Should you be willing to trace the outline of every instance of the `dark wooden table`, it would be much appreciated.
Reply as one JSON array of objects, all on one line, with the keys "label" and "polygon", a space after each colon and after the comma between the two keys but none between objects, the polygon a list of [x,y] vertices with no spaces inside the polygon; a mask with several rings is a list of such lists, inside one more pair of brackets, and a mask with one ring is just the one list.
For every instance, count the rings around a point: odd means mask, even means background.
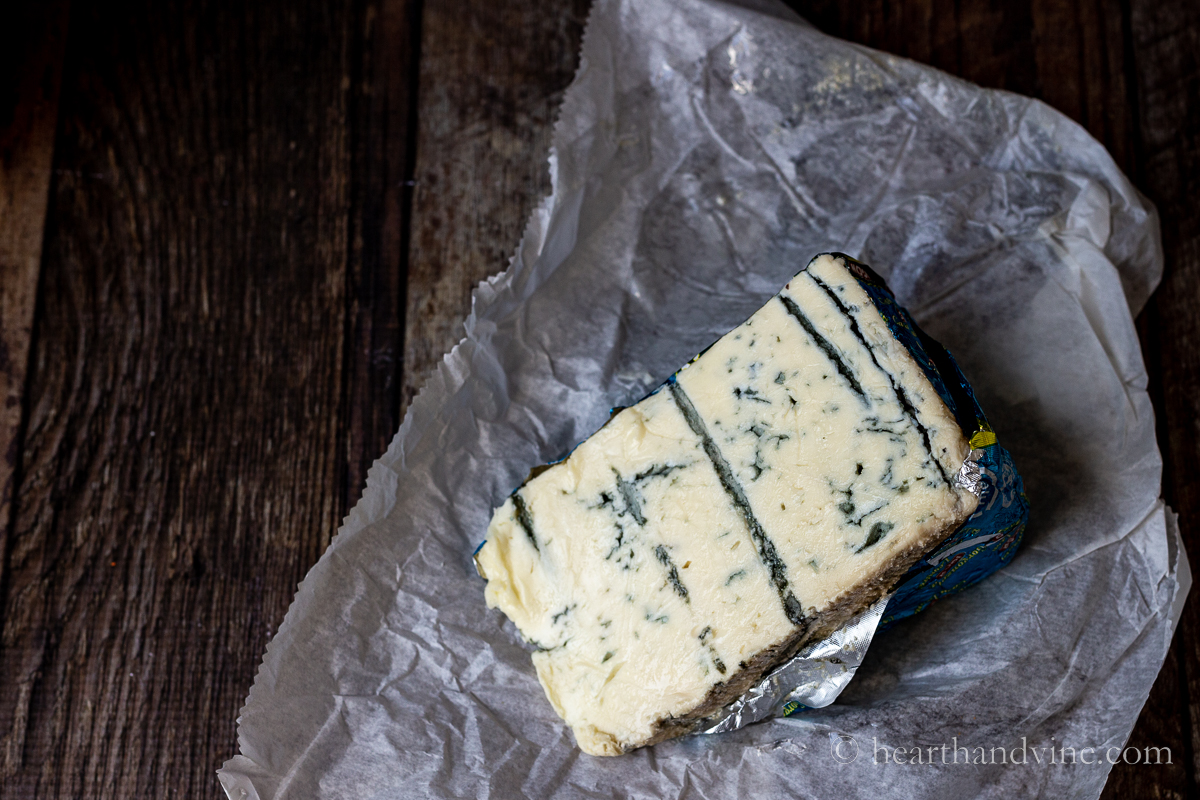
[{"label": "dark wooden table", "polygon": [[[505,267],[532,206],[549,190],[546,155],[557,105],[574,71],[588,0],[193,0],[143,0],[91,4],[49,0],[0,11],[0,797],[112,797],[220,796],[214,769],[236,751],[235,720],[264,650],[304,574],[320,556],[431,367],[458,340],[473,285]],[[1179,513],[1192,565],[1200,565],[1200,74],[1200,4],[1194,0],[850,0],[795,3],[800,13],[829,33],[925,62],[973,81],[1041,98],[1086,126],[1161,211],[1167,275],[1139,321],[1166,466],[1163,494]],[[1131,743],[1171,747],[1172,766],[1115,768],[1106,797],[1197,797],[1200,765],[1200,606],[1193,598]]]}]

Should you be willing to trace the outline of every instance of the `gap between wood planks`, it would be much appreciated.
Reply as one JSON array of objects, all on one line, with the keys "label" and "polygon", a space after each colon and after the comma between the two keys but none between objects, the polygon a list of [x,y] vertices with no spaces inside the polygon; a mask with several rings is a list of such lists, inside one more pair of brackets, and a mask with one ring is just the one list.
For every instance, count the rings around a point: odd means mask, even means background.
[{"label": "gap between wood planks", "polygon": [[0,603],[4,596],[8,539],[13,513],[12,502],[19,469],[23,402],[42,249],[69,3],[65,0],[55,2],[24,4],[6,12],[6,25],[0,29]]}]

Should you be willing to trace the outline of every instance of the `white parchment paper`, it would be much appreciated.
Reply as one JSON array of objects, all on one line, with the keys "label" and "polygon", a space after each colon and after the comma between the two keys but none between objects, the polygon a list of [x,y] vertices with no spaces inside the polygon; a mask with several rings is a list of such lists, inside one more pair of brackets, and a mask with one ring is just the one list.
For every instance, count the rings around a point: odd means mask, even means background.
[{"label": "white parchment paper", "polygon": [[[754,9],[708,0],[599,0],[588,23],[578,75],[564,101],[551,159],[554,193],[533,216],[510,269],[478,288],[465,336],[419,395],[337,538],[306,578],[267,653],[239,721],[239,753],[219,773],[229,797],[683,798],[1097,796],[1109,771],[1104,748],[1123,746],[1163,661],[1190,579],[1172,515],[1159,499],[1161,464],[1133,320],[1159,279],[1162,261],[1156,214],[1082,128],[1037,101],[973,86],[926,67],[829,38],[773,5]],[[856,679],[832,707],[718,736],[690,737],[608,760],[584,756],[542,695],[525,646],[500,613],[487,610],[470,555],[482,539],[492,509],[538,464],[559,457],[603,423],[611,406],[635,401],[698,351],[752,313],[815,253],[842,250],[876,267],[923,326],[957,356],[1025,479],[1033,516],[1023,547],[1008,569],[877,637]],[[1026,764],[895,764],[892,749],[943,745],[1011,749]],[[1035,747],[1093,748],[1090,765],[1035,764]]]}]

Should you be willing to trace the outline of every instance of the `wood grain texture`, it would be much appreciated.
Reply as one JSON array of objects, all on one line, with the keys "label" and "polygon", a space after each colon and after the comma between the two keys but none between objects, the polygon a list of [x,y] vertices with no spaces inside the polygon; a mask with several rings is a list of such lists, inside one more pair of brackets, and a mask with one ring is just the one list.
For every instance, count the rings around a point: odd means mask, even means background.
[{"label": "wood grain texture", "polygon": [[348,334],[346,414],[342,434],[346,442],[347,470],[342,502],[346,511],[360,499],[371,463],[383,454],[400,424],[400,397],[406,269],[415,138],[410,133],[415,126],[416,74],[420,32],[420,8],[416,0],[375,0],[366,4],[357,21],[363,46],[352,76],[350,112],[353,124],[351,179],[351,248],[348,269]]},{"label": "wood grain texture", "polygon": [[73,8],[28,397],[29,412],[3,616],[0,795],[7,797],[212,796],[220,792],[213,770],[234,750],[234,722],[271,632],[290,603],[297,582],[325,547],[341,516],[345,457],[337,442],[346,386],[347,268],[350,240],[352,62],[366,11],[352,2],[186,2],[182,0]]},{"label": "wood grain texture", "polygon": [[547,159],[555,116],[565,88],[573,78],[588,0],[565,0],[552,6],[530,1],[495,3],[447,0],[426,4],[423,12],[415,187],[406,308],[403,402],[406,407],[438,362],[463,336],[462,323],[470,309],[470,291],[482,280],[506,268],[533,209],[550,190]]},{"label": "wood grain texture", "polygon": [[[1200,192],[1200,5],[1184,0],[1152,3],[1135,0],[1130,5],[1129,23],[1139,109],[1139,157],[1135,180],[1159,208],[1167,266],[1163,283],[1148,305],[1142,321],[1143,345],[1156,385],[1152,386],[1159,418],[1160,443],[1165,459],[1164,491],[1167,500],[1180,515],[1180,528],[1193,570],[1200,567],[1200,385],[1200,219],[1200,208],[1195,199]],[[1194,591],[1184,611],[1175,642],[1175,663],[1182,684],[1177,708],[1161,707],[1163,716],[1178,714],[1188,735],[1182,760],[1188,771],[1187,796],[1196,797],[1200,780],[1200,608]]]},{"label": "wood grain texture", "polygon": [[0,597],[4,592],[3,567],[12,515],[12,501],[21,435],[22,405],[41,256],[68,11],[67,0],[24,5],[7,15],[7,24],[0,28]]}]

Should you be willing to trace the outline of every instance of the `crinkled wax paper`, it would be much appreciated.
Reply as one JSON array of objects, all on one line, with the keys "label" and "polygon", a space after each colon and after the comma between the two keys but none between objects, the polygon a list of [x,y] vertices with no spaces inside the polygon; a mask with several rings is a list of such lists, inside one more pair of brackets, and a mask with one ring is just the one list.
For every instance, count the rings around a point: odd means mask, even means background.
[{"label": "crinkled wax paper", "polygon": [[[586,30],[579,72],[564,101],[551,160],[553,194],[534,215],[509,270],[478,288],[464,338],[418,396],[339,535],[304,581],[267,653],[239,721],[239,752],[219,773],[228,795],[240,797],[706,798],[1027,796],[1096,797],[1110,766],[1036,764],[1034,747],[1122,747],[1162,663],[1190,578],[1172,515],[1159,499],[1161,464],[1132,315],[1160,278],[1162,260],[1155,213],[1085,130],[1039,102],[970,85],[923,66],[826,37],[777,6],[741,7],[711,0],[599,0]],[[494,507],[538,464],[559,457],[605,422],[610,408],[637,399],[708,344],[752,313],[816,252],[848,252],[877,268],[924,328],[953,351],[1024,478],[1033,513],[1023,547],[1007,569],[877,636],[855,678],[835,705],[721,735],[688,737],[612,759],[583,756],[543,695],[524,644],[499,612],[487,610],[471,560]],[[895,764],[887,757],[893,747],[1012,747],[1028,764]]]}]

